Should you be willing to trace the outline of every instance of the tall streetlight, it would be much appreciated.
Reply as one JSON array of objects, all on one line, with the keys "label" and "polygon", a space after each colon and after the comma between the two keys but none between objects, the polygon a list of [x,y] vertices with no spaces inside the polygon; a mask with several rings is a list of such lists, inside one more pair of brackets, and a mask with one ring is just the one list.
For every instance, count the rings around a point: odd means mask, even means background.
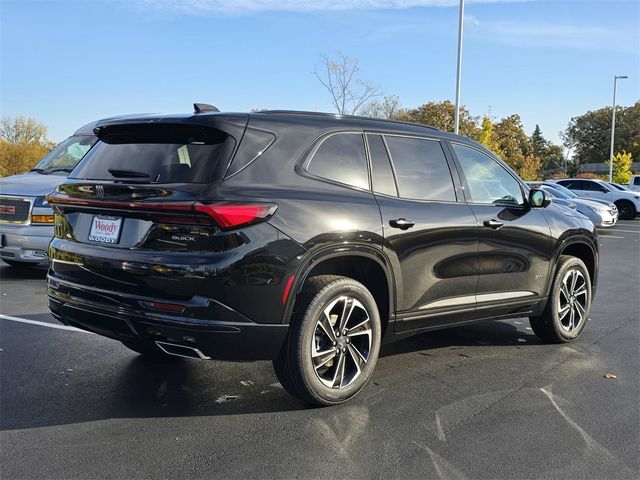
[{"label": "tall streetlight", "polygon": [[464,19],[464,0],[460,0],[459,16],[458,39],[457,71],[456,82],[456,95],[455,110],[454,133],[459,134],[459,124],[460,102],[461,78],[462,56],[463,27]]},{"label": "tall streetlight", "polygon": [[612,181],[614,150],[615,127],[616,115],[616,87],[618,79],[626,79],[629,77],[625,75],[621,76],[614,76],[613,101],[612,121],[611,132],[610,158],[609,178],[609,182],[613,182]]}]

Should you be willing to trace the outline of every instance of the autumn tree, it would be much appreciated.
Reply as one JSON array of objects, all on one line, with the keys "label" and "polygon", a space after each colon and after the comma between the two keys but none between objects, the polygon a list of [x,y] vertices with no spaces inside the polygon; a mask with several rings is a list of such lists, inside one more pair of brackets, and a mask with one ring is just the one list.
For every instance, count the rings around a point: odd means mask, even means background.
[{"label": "autumn tree", "polygon": [[0,177],[18,174],[29,170],[53,148],[54,144],[46,138],[47,130],[45,125],[32,118],[19,116],[12,118],[4,116],[0,122]]},{"label": "autumn tree", "polygon": [[[613,159],[612,178],[613,182],[624,184],[629,184],[632,173],[631,169],[632,161],[632,154],[623,150],[623,151],[616,154]],[[611,162],[607,162],[609,165]]]},{"label": "autumn tree", "polygon": [[[442,102],[428,102],[416,108],[400,111],[397,118],[401,120],[414,122],[429,125],[451,133],[454,129],[455,106],[449,99]],[[477,117],[473,117],[465,107],[461,105],[460,110],[460,123],[459,128],[460,134],[474,138],[478,138],[480,131]]]},{"label": "autumn tree", "polygon": [[381,95],[379,87],[372,82],[360,78],[361,69],[357,58],[348,57],[339,52],[336,58],[331,58],[326,54],[321,54],[320,65],[316,65],[314,73],[319,82],[323,85],[330,95],[332,103],[337,113],[354,115],[360,112],[366,103]]},{"label": "autumn tree", "polygon": [[502,156],[499,145],[495,139],[494,132],[494,125],[491,119],[487,116],[483,116],[479,134],[478,135],[478,142],[482,144],[497,155]]}]

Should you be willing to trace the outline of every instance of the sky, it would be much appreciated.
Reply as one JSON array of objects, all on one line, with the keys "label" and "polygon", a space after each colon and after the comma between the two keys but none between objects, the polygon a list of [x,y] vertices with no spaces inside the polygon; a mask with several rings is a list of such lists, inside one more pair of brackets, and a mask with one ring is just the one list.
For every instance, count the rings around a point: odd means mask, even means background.
[{"label": "sky", "polygon": [[[430,101],[455,100],[458,0],[168,0],[20,1],[0,0],[0,112],[1,116],[29,115],[48,125],[50,139],[60,141],[87,122],[110,115],[146,112],[190,112],[194,102],[212,103],[224,111],[246,111],[255,108],[331,111],[330,97],[312,73],[323,52],[333,57],[338,52],[359,59],[362,79],[375,82],[386,95],[398,95],[402,106],[409,109]],[[618,81],[618,104],[631,105],[640,99],[640,0],[466,0],[465,9],[461,102],[474,114],[500,118],[518,112],[529,134],[538,123],[547,138],[559,142],[558,134],[572,117],[612,103],[613,75],[627,74],[632,78]]]}]

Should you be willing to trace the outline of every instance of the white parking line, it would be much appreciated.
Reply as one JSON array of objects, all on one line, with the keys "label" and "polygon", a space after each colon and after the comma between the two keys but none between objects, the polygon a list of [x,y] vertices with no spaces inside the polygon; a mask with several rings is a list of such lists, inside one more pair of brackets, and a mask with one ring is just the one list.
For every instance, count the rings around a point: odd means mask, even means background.
[{"label": "white parking line", "polygon": [[620,230],[617,229],[613,230],[609,230],[614,232],[633,233],[640,234],[640,230]]},{"label": "white parking line", "polygon": [[624,239],[625,237],[616,236],[608,235],[599,235],[598,237],[599,241],[601,239]]},{"label": "white parking line", "polygon": [[67,330],[93,334],[90,332],[80,329],[74,327],[57,324],[55,324],[33,320],[16,317],[0,314],[0,319],[12,321],[29,324],[37,325],[56,329]]}]

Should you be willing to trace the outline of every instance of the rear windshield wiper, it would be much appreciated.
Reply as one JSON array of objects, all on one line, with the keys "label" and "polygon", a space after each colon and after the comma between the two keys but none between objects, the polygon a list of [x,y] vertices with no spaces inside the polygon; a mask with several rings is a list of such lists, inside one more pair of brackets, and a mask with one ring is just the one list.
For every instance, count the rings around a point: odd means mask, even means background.
[{"label": "rear windshield wiper", "polygon": [[119,178],[148,178],[152,176],[148,174],[143,172],[131,170],[121,169],[115,169],[109,168],[108,171],[112,176]]}]

